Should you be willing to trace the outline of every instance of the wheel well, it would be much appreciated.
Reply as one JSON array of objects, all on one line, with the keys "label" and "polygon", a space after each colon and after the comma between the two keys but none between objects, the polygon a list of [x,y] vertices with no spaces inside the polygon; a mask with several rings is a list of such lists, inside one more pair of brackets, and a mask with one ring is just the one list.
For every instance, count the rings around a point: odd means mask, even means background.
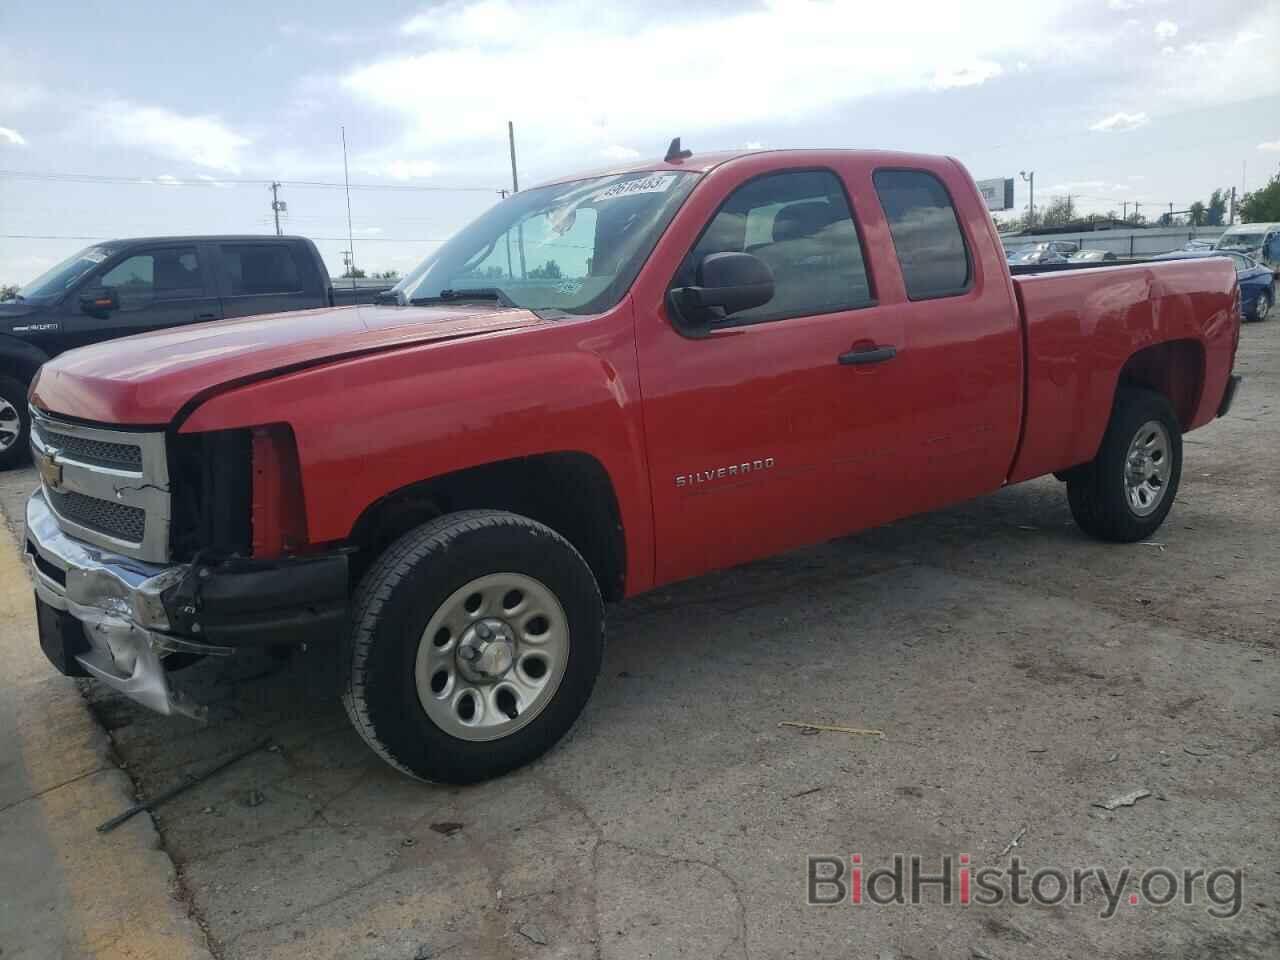
[{"label": "wheel well", "polygon": [[622,599],[625,575],[625,540],[615,493],[606,470],[593,456],[575,452],[559,452],[501,461],[446,474],[402,488],[370,505],[355,523],[350,540],[357,549],[351,565],[353,577],[358,578],[387,546],[402,534],[438,516],[461,510],[483,508],[507,510],[536,520],[559,532],[581,553],[591,569],[606,600]]},{"label": "wheel well", "polygon": [[1196,340],[1174,340],[1144,348],[1130,357],[1121,370],[1118,387],[1129,386],[1143,387],[1163,394],[1171,403],[1183,429],[1187,430],[1193,419],[1201,396],[1204,374],[1204,348]]}]

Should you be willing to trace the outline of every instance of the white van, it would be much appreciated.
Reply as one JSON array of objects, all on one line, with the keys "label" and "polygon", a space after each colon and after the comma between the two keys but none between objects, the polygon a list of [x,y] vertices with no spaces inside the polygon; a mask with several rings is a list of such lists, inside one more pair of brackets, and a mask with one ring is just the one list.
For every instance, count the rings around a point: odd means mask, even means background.
[{"label": "white van", "polygon": [[1270,268],[1276,273],[1280,273],[1280,222],[1241,224],[1229,227],[1218,239],[1216,249],[1247,254]]}]

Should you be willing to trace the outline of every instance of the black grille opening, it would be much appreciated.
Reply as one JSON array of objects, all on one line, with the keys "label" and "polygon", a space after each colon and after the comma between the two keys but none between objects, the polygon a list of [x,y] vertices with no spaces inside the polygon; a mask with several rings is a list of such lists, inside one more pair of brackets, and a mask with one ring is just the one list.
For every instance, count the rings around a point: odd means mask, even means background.
[{"label": "black grille opening", "polygon": [[168,445],[171,505],[170,546],[174,561],[189,561],[197,551],[220,555],[249,555],[251,542],[252,481],[251,464],[251,437],[248,429],[173,436]]},{"label": "black grille opening", "polygon": [[45,493],[54,511],[67,520],[86,528],[129,543],[141,544],[144,538],[146,515],[144,509],[71,491],[57,491],[46,488]]},{"label": "black grille opening", "polygon": [[54,448],[66,457],[84,463],[134,471],[140,471],[142,467],[142,449],[136,445],[95,440],[58,432],[41,425],[37,420],[36,429],[41,440],[46,446]]}]

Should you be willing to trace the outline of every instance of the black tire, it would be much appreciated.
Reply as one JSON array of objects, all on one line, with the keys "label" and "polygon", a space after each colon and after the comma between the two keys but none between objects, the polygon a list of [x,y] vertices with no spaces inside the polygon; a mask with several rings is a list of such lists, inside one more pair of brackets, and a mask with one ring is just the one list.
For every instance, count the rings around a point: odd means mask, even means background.
[{"label": "black tire", "polygon": [[[465,784],[501,775],[538,758],[569,731],[588,700],[601,666],[604,634],[603,601],[593,573],[577,550],[555,531],[528,518],[500,511],[479,510],[448,514],[412,530],[393,543],[363,577],[353,597],[348,679],[342,699],[348,714],[360,735],[385,761],[410,776],[428,781]],[[415,678],[415,663],[426,625],[445,600],[476,578],[500,572],[515,573],[534,578],[549,589],[564,610],[570,639],[566,664],[557,688],[534,719],[507,736],[480,742],[456,738],[434,723],[422,706]]]},{"label": "black tire", "polygon": [[1263,290],[1256,300],[1250,319],[1256,322],[1266,320],[1274,303],[1273,294],[1269,291]]},{"label": "black tire", "polygon": [[16,437],[7,428],[12,422],[12,416],[6,416],[4,423],[0,423],[0,429],[3,429],[5,443],[0,452],[0,470],[8,470],[27,462],[30,457],[29,439],[30,421],[27,397],[29,387],[20,380],[6,376],[0,376],[0,400],[4,401],[0,406],[0,416],[5,416],[11,411],[17,416],[18,427]]},{"label": "black tire", "polygon": [[[1177,493],[1182,467],[1182,429],[1171,405],[1162,394],[1145,389],[1124,387],[1118,391],[1110,421],[1096,457],[1091,463],[1073,471],[1067,483],[1069,505],[1077,525],[1091,537],[1110,542],[1134,542],[1147,539],[1160,527],[1172,506]],[[1126,461],[1130,446],[1141,428],[1153,421],[1164,426],[1168,439],[1169,475],[1162,485],[1162,493],[1154,510],[1146,515],[1135,512],[1126,494]]]}]

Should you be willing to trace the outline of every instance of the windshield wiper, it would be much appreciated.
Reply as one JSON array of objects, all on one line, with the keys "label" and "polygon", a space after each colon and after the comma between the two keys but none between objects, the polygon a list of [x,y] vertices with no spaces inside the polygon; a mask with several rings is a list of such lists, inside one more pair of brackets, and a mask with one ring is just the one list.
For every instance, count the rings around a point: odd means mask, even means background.
[{"label": "windshield wiper", "polygon": [[413,298],[409,301],[411,305],[418,306],[466,300],[495,300],[500,306],[513,307],[517,306],[501,289],[490,288],[454,289],[449,288],[441,290],[437,296]]}]

